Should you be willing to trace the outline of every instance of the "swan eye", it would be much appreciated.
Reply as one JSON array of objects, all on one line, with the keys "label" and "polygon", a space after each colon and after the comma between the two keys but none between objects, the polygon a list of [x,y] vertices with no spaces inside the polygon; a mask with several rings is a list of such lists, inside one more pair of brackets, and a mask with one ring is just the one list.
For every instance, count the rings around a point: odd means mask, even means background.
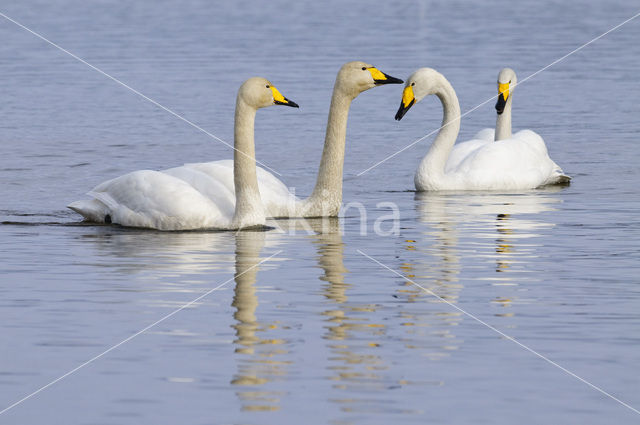
[{"label": "swan eye", "polygon": [[266,88],[270,88],[270,85],[266,85]]},{"label": "swan eye", "polygon": [[415,86],[415,82],[413,82],[412,81],[411,86]]},{"label": "swan eye", "polygon": [[362,70],[365,71],[366,69],[366,67],[362,67]]}]

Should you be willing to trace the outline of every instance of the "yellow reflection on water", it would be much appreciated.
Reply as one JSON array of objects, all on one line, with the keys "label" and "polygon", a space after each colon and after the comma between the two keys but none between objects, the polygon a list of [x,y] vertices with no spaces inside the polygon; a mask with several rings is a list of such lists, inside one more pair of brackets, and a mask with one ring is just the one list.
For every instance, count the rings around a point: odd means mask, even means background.
[{"label": "yellow reflection on water", "polygon": [[353,394],[366,394],[372,390],[385,390],[383,373],[389,368],[380,353],[387,330],[386,325],[375,321],[374,317],[378,317],[376,305],[352,302],[349,298],[348,292],[353,286],[344,280],[349,272],[344,265],[344,247],[338,218],[307,220],[315,234],[309,237],[316,248],[318,266],[323,271],[319,278],[323,283],[322,294],[328,302],[328,308],[321,313],[326,319],[325,332],[322,337],[326,340],[329,353],[328,379],[334,382],[333,389],[341,393],[340,397],[332,394],[331,401],[340,403],[342,411],[365,409],[372,404],[368,400],[353,398]]},{"label": "yellow reflection on water", "polygon": [[[455,257],[484,259],[495,264],[495,275],[488,278],[486,274],[472,280],[489,282],[497,294],[487,298],[490,305],[505,309],[495,315],[502,317],[513,317],[513,306],[522,301],[518,297],[514,288],[537,279],[528,270],[528,263],[535,260],[540,247],[534,241],[541,233],[554,226],[541,213],[555,210],[555,205],[562,200],[550,195],[562,188],[549,188],[520,194],[476,193],[416,193],[417,207],[421,221],[437,232],[443,229],[443,223],[451,223],[466,243],[456,247],[459,254]],[[450,273],[459,273],[459,267],[451,267]],[[440,266],[447,266],[448,263],[440,262]]]},{"label": "yellow reflection on water", "polygon": [[462,314],[448,306],[443,300],[452,303],[457,303],[463,287],[459,281],[460,267],[460,257],[458,251],[458,238],[456,224],[444,211],[445,204],[437,202],[417,203],[419,219],[431,225],[422,232],[422,237],[402,240],[403,252],[399,269],[406,277],[420,286],[407,281],[400,282],[396,290],[396,298],[406,304],[400,314],[403,327],[402,342],[405,348],[417,351],[421,356],[431,360],[437,360],[450,355],[452,351],[457,350],[462,342],[455,334],[455,328],[462,319]]},{"label": "yellow reflection on water", "polygon": [[261,323],[255,314],[259,303],[256,291],[256,284],[258,269],[257,264],[261,261],[260,252],[265,242],[265,232],[238,232],[236,236],[235,285],[232,306],[236,309],[233,315],[236,322],[233,326],[236,334],[235,352],[238,357],[238,369],[230,383],[241,388],[236,393],[242,404],[242,411],[276,411],[280,409],[280,400],[283,395],[282,392],[265,389],[266,384],[277,378],[286,377],[290,362],[282,359],[288,353],[285,340],[273,337],[269,334],[280,329],[277,322]]}]

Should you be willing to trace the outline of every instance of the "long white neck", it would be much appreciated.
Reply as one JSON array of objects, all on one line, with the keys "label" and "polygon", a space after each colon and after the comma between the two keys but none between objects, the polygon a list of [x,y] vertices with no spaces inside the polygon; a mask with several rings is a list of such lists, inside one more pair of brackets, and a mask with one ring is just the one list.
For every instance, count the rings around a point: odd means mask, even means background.
[{"label": "long white neck", "polygon": [[509,95],[508,99],[507,99],[503,113],[498,115],[497,116],[494,140],[496,141],[513,138],[512,137],[511,112],[512,96],[513,95]]},{"label": "long white neck", "polygon": [[441,128],[436,138],[432,144],[427,154],[423,159],[420,165],[420,170],[427,175],[438,177],[444,175],[445,165],[450,153],[457,138],[460,127],[460,109],[458,100],[455,91],[448,81],[442,76],[440,76],[440,87],[436,93],[443,106],[443,118]]},{"label": "long white neck", "polygon": [[234,180],[236,201],[235,212],[232,222],[233,228],[243,228],[265,224],[265,215],[260,195],[256,173],[254,135],[254,126],[256,109],[248,105],[238,96],[235,113],[234,144]]},{"label": "long white neck", "polygon": [[343,170],[348,116],[350,106],[353,98],[340,89],[340,81],[336,80],[333,92],[325,137],[325,141],[316,184],[311,196],[303,201],[305,209],[318,216],[337,215],[342,201]]}]

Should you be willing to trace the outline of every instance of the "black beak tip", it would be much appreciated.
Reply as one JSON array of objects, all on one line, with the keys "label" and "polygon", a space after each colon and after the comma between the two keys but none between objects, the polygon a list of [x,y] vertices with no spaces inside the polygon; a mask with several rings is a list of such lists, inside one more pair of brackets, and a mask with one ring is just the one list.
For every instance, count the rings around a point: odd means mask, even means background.
[{"label": "black beak tip", "polygon": [[386,78],[383,80],[374,80],[375,85],[392,84],[402,84],[405,82],[402,80],[383,73]]},{"label": "black beak tip", "polygon": [[501,115],[503,112],[505,108],[506,104],[506,100],[504,100],[504,98],[502,94],[499,94],[498,97],[497,104],[496,102],[495,108],[497,112],[498,115]]},{"label": "black beak tip", "polygon": [[296,103],[286,98],[285,97],[285,102],[277,101],[274,102],[275,104],[280,105],[292,107],[299,108],[299,105]]},{"label": "black beak tip", "polygon": [[405,107],[403,102],[401,102],[400,106],[395,116],[395,120],[400,121],[403,117],[408,111],[415,103],[415,99],[414,99]]}]

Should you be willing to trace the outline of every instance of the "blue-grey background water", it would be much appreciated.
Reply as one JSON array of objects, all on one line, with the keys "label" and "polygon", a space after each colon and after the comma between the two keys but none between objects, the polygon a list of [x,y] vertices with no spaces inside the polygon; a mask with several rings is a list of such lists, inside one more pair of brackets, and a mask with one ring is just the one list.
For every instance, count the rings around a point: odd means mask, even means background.
[{"label": "blue-grey background water", "polygon": [[[365,235],[356,209],[327,224],[284,220],[279,223],[288,232],[170,233],[84,225],[65,206],[102,181],[138,169],[160,169],[191,162],[231,158],[232,150],[5,19],[0,17],[0,115],[0,409],[4,409],[220,284],[221,288],[1,415],[0,424],[195,424],[582,423],[637,423],[639,415],[432,296],[428,290],[493,326],[636,409],[640,408],[640,193],[639,184],[640,142],[640,19],[631,22],[523,83],[514,93],[514,129],[533,128],[545,138],[552,158],[574,179],[570,187],[513,194],[500,193],[415,195],[412,177],[433,136],[359,177],[361,171],[439,126],[442,111],[436,98],[417,105],[400,123],[392,120],[401,96],[401,86],[385,86],[361,94],[350,113],[345,168],[344,202],[361,202],[368,212]],[[252,1],[226,2],[192,1],[117,2],[47,1],[2,2],[1,12],[223,139],[232,142],[235,92],[243,80],[256,74],[271,79],[284,95],[300,103],[301,109],[273,108],[258,112],[256,135],[258,159],[282,174],[282,179],[303,197],[311,191],[319,161],[333,80],[342,62],[363,59],[402,79],[423,65],[441,70],[457,91],[464,112],[495,95],[498,69],[511,65],[523,79],[638,12],[638,6],[625,1],[432,2]],[[463,118],[459,141],[496,122],[492,101]],[[397,203],[402,213],[398,235],[375,235],[374,220],[390,212],[382,201]],[[425,288],[426,292],[358,253],[358,249]]]}]

